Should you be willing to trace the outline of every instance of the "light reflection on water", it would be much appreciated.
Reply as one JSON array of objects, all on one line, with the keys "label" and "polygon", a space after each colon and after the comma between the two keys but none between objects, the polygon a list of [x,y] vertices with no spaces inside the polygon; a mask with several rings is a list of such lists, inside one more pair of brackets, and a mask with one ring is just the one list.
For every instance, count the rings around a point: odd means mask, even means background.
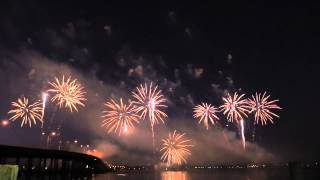
[{"label": "light reflection on water", "polygon": [[162,172],[161,175],[161,180],[190,180],[190,177],[186,171],[165,171],[167,172]]},{"label": "light reflection on water", "polygon": [[188,172],[186,171],[164,171],[164,172],[144,173],[140,173],[134,174],[130,173],[126,174],[117,174],[109,173],[102,175],[97,175],[92,179],[95,180],[120,180],[124,179],[133,180],[144,180],[142,179],[151,180],[191,180],[191,178]]},{"label": "light reflection on water", "polygon": [[[52,175],[24,176],[20,176],[19,179],[24,180],[70,180],[68,179],[77,180],[236,180],[290,180],[289,172],[286,168],[280,169],[272,169],[260,169],[252,170],[249,169],[245,170],[231,170],[209,171],[165,171],[161,172],[157,171],[147,172],[116,173],[110,173],[95,175],[82,176],[73,174],[74,175],[58,175],[50,174]],[[309,180],[320,179],[320,172],[317,170],[305,170],[303,174],[304,174],[304,180]]]},{"label": "light reflection on water", "polygon": [[92,179],[97,180],[211,180],[209,179],[216,180],[235,180],[233,179],[240,180],[289,180],[289,174],[287,170],[283,169],[270,169],[268,170],[246,170],[230,171],[226,170],[218,171],[174,171],[152,172],[130,173],[120,174],[114,173],[110,173],[99,175],[97,175]]}]

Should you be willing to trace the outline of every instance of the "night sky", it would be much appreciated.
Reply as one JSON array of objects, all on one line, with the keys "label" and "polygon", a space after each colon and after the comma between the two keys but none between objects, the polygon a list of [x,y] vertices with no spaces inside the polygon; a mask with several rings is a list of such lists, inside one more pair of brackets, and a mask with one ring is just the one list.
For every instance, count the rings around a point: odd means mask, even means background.
[{"label": "night sky", "polygon": [[[66,73],[71,75],[83,83],[89,97],[95,97],[77,114],[71,114],[61,110],[57,118],[66,118],[63,131],[65,139],[77,138],[85,143],[92,144],[99,142],[108,142],[107,146],[114,150],[114,156],[110,155],[107,159],[117,162],[137,164],[146,162],[140,158],[150,151],[146,145],[135,145],[116,136],[108,135],[100,126],[99,111],[103,108],[102,103],[110,97],[129,97],[132,90],[141,83],[155,81],[164,92],[169,101],[166,111],[169,116],[165,125],[160,125],[159,138],[168,131],[176,129],[187,132],[191,138],[207,139],[205,142],[220,144],[212,136],[219,137],[219,133],[215,134],[216,128],[210,128],[208,132],[192,118],[192,109],[194,105],[203,101],[218,105],[222,104],[221,97],[227,92],[241,92],[248,96],[254,93],[267,91],[273,99],[280,99],[279,105],[284,109],[276,112],[281,116],[272,124],[257,128],[257,139],[248,155],[244,151],[240,154],[229,152],[237,155],[227,161],[251,160],[262,154],[271,154],[272,158],[257,158],[263,161],[273,159],[280,161],[297,160],[318,160],[320,149],[318,112],[319,72],[320,64],[318,60],[319,40],[319,17],[314,14],[315,6],[295,3],[279,4],[275,7],[264,3],[253,4],[244,2],[219,4],[211,2],[177,3],[161,1],[157,3],[119,2],[115,3],[99,1],[71,2],[43,1],[1,1],[0,10],[0,119],[8,119],[7,113],[10,106],[10,102],[23,95],[37,99],[41,98],[41,92],[48,87],[47,83],[55,76],[61,76]],[[38,147],[39,127],[21,129],[18,122],[14,122],[7,128],[0,128],[0,144],[19,145]],[[239,140],[235,128],[229,127],[230,139]],[[251,129],[249,121],[253,120],[252,116],[247,122],[246,136],[250,140]],[[127,157],[128,152],[133,152],[135,157],[129,160],[119,160]],[[224,157],[209,156],[215,161],[224,161]],[[55,106],[51,103],[48,109],[49,116]],[[148,139],[143,133],[136,136]],[[224,151],[223,147],[217,145],[220,149],[216,153]],[[221,121],[225,123],[225,118],[220,114]],[[198,163],[203,161],[191,160],[191,162]],[[139,128],[148,131],[147,126]],[[96,133],[93,128],[103,132]]]}]

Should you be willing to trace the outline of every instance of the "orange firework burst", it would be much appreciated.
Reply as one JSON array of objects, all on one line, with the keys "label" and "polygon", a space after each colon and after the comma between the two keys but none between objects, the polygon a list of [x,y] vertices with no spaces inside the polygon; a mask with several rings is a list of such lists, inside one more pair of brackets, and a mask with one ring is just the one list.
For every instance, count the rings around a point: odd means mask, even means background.
[{"label": "orange firework burst", "polygon": [[152,128],[154,124],[158,124],[160,122],[158,121],[164,122],[164,118],[167,117],[166,113],[165,113],[159,109],[161,108],[168,107],[164,104],[166,100],[164,96],[157,86],[153,87],[152,83],[150,83],[149,88],[146,83],[143,87],[142,83],[139,87],[136,88],[136,92],[133,92],[133,96],[136,100],[132,102],[137,106],[136,110],[137,112],[140,116],[140,118],[145,119],[145,118],[148,113],[149,120]]},{"label": "orange firework burst", "polygon": [[27,98],[23,97],[23,99],[18,98],[17,102],[12,102],[12,110],[9,111],[8,114],[14,114],[8,119],[14,121],[20,118],[22,119],[21,126],[21,127],[27,124],[31,127],[32,123],[36,124],[36,122],[38,119],[41,123],[42,121],[42,103],[38,102],[31,104],[29,104],[29,100]]},{"label": "orange firework burst", "polygon": [[249,112],[249,108],[247,100],[241,98],[245,95],[243,94],[239,95],[236,93],[232,96],[228,93],[227,97],[223,97],[224,104],[221,106],[220,106],[223,110],[223,115],[227,114],[227,120],[233,122],[234,120],[238,122],[238,121],[243,120],[243,116],[247,117],[247,112]]},{"label": "orange firework burst", "polygon": [[126,132],[129,130],[134,128],[134,123],[139,123],[139,115],[137,115],[134,108],[132,103],[131,102],[128,106],[123,102],[121,98],[120,99],[119,103],[112,99],[106,103],[105,104],[107,110],[103,111],[103,116],[101,117],[105,118],[102,123],[102,127],[106,127],[108,129],[108,133],[112,132],[117,133],[117,131],[120,136],[123,131]]},{"label": "orange firework burst", "polygon": [[268,101],[268,100],[270,97],[270,95],[266,95],[266,92],[262,93],[264,94],[258,93],[256,93],[254,97],[254,95],[252,95],[252,98],[249,98],[248,101],[251,111],[249,112],[255,112],[255,122],[257,123],[260,121],[262,125],[266,125],[269,120],[272,124],[273,122],[273,117],[279,117],[278,115],[272,112],[271,113],[271,109],[282,109],[274,102],[278,102],[280,100],[276,100]]},{"label": "orange firework burst", "polygon": [[186,140],[184,136],[185,134],[184,133],[182,134],[177,133],[176,130],[172,133],[174,134],[169,133],[169,135],[167,139],[162,139],[163,143],[162,146],[163,146],[161,150],[160,148],[160,152],[163,151],[163,153],[161,157],[161,160],[166,161],[168,165],[172,165],[177,164],[179,165],[183,163],[183,162],[186,163],[186,158],[191,155],[191,151],[188,148],[194,146],[190,144],[191,142],[191,140],[187,139]]},{"label": "orange firework burst", "polygon": [[207,130],[208,130],[209,124],[209,120],[214,126],[215,122],[215,121],[219,120],[218,116],[214,113],[218,112],[218,109],[212,105],[211,104],[203,103],[200,105],[195,106],[194,110],[194,114],[193,117],[199,119],[199,123],[203,122]]},{"label": "orange firework burst", "polygon": [[66,81],[64,76],[63,75],[61,82],[56,76],[54,82],[49,82],[49,83],[52,87],[52,89],[49,89],[48,92],[52,92],[56,94],[51,99],[52,102],[57,102],[60,108],[64,106],[65,107],[70,108],[68,109],[72,112],[74,110],[78,111],[77,106],[78,105],[80,105],[84,107],[84,101],[86,101],[86,99],[84,96],[86,92],[83,91],[83,88],[80,83],[77,82],[77,79],[71,80],[70,76]]}]

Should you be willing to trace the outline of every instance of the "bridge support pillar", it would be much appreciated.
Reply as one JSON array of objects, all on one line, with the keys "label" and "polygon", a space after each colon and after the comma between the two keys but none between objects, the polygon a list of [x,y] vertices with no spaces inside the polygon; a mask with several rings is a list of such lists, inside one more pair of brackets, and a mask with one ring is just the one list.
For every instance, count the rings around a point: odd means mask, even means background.
[{"label": "bridge support pillar", "polygon": [[31,171],[32,170],[33,162],[33,158],[31,157],[28,158],[27,167],[28,171]]},{"label": "bridge support pillar", "polygon": [[19,165],[20,161],[20,157],[18,155],[16,158],[16,165]]},{"label": "bridge support pillar", "polygon": [[43,159],[41,158],[39,159],[38,170],[41,171],[42,171],[42,163]]}]

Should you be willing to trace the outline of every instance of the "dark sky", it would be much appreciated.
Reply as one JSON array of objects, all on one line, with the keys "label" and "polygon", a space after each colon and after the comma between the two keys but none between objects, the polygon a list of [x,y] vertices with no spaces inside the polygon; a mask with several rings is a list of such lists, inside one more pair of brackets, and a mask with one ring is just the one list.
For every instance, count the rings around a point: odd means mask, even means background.
[{"label": "dark sky", "polygon": [[[130,90],[140,83],[147,81],[158,82],[162,88],[176,88],[175,93],[171,94],[168,89],[163,92],[172,99],[174,107],[167,111],[169,115],[175,116],[177,108],[183,116],[191,116],[189,104],[191,99],[196,103],[207,100],[217,105],[221,103],[221,91],[233,92],[237,90],[247,94],[266,91],[275,99],[280,99],[279,105],[284,108],[279,112],[280,118],[272,125],[258,128],[257,144],[276,155],[286,160],[293,159],[310,160],[319,159],[320,146],[318,138],[319,123],[318,119],[319,83],[319,72],[320,64],[318,60],[319,46],[319,17],[315,15],[316,5],[291,3],[272,5],[265,3],[251,3],[243,2],[219,4],[211,1],[187,3],[159,2],[139,3],[135,1],[128,2],[80,1],[61,2],[53,1],[13,1],[1,1],[0,12],[0,71],[14,60],[23,66],[31,59],[22,60],[24,55],[28,56],[30,51],[38,53],[56,63],[63,63],[84,74],[95,75],[98,80],[119,87]],[[140,65],[144,68],[144,77],[134,76],[126,79],[129,69]],[[1,118],[7,118],[8,102],[1,100]],[[11,96],[20,94],[6,91],[0,94]],[[197,77],[195,70],[204,69],[203,74]],[[83,135],[86,142],[90,142],[90,135]],[[80,130],[70,130],[69,134],[82,132]],[[3,138],[0,144],[11,144]],[[2,81],[1,89],[7,88]],[[165,79],[174,83],[167,85]],[[6,81],[15,81],[13,76]],[[171,128],[175,125],[167,124]],[[218,88],[211,88],[218,85]]]}]

